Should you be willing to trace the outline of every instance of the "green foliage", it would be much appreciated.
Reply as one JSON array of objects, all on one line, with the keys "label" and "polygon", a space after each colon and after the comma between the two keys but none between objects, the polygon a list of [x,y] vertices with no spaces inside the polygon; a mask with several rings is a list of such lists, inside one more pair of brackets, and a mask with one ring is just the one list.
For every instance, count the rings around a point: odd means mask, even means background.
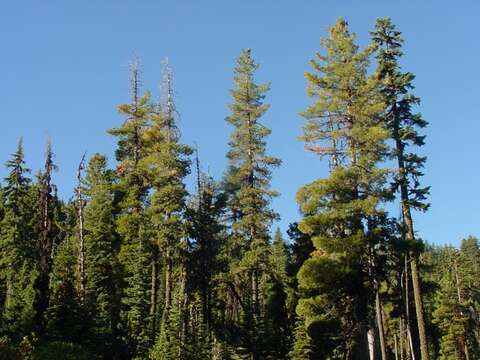
[{"label": "green foliage", "polygon": [[120,198],[119,205],[120,211],[116,219],[117,231],[122,240],[118,258],[122,271],[124,287],[121,301],[122,305],[121,318],[122,330],[133,353],[146,354],[150,345],[149,322],[149,302],[148,297],[149,287],[148,270],[151,255],[149,251],[146,237],[147,233],[144,225],[147,219],[145,212],[145,203],[148,191],[148,185],[140,163],[146,157],[146,147],[143,141],[143,136],[153,108],[149,102],[150,96],[148,92],[141,96],[139,94],[139,70],[135,63],[132,67],[131,86],[132,103],[118,105],[118,111],[127,118],[121,127],[109,130],[109,133],[117,137],[118,141],[116,156],[118,161],[117,172],[119,178],[117,189]]},{"label": "green foliage", "polygon": [[372,44],[361,51],[355,43],[355,36],[348,31],[347,23],[340,18],[335,25],[329,29],[329,37],[321,40],[325,53],[317,53],[317,59],[312,61],[314,73],[306,73],[308,92],[315,102],[302,114],[306,119],[303,138],[307,147],[321,157],[330,156],[331,173],[328,178],[317,180],[301,188],[297,194],[297,200],[304,217],[299,226],[301,231],[311,236],[316,249],[311,258],[304,263],[298,274],[298,284],[302,295],[297,308],[298,314],[305,319],[310,336],[316,341],[323,341],[325,354],[333,355],[336,347],[341,346],[343,354],[352,354],[352,350],[360,354],[366,351],[366,339],[362,339],[368,317],[368,294],[373,290],[372,265],[379,262],[380,250],[385,240],[386,214],[379,206],[390,197],[385,186],[387,172],[377,166],[385,158],[387,131],[380,119],[384,105],[379,89],[379,82],[372,76],[367,76],[369,60],[375,48]]},{"label": "green foliage", "polygon": [[266,138],[272,131],[260,123],[260,118],[267,110],[269,106],[263,103],[265,93],[269,88],[268,84],[257,85],[254,80],[254,73],[258,67],[252,57],[250,49],[244,49],[237,60],[237,65],[234,70],[234,87],[231,91],[233,101],[230,106],[231,114],[225,119],[235,128],[230,138],[230,149],[227,155],[229,162],[229,169],[224,180],[226,190],[229,194],[228,204],[231,226],[231,236],[228,251],[230,255],[229,271],[226,277],[229,301],[241,301],[233,316],[239,320],[235,322],[239,336],[233,342],[238,344],[236,351],[240,357],[251,356],[258,359],[264,347],[261,343],[265,338],[266,324],[261,316],[266,300],[261,294],[265,292],[268,286],[268,269],[270,249],[269,244],[269,226],[279,216],[269,208],[270,199],[278,194],[270,189],[271,170],[280,165],[280,160],[266,154]]},{"label": "green foliage", "polygon": [[[341,17],[321,41],[322,49],[311,62],[312,70],[305,74],[311,104],[300,114],[306,119],[301,138],[308,150],[329,162],[329,174],[303,186],[296,195],[302,219],[288,227],[289,244],[278,228],[272,233],[272,225],[279,217],[270,204],[277,195],[271,188],[272,172],[282,162],[267,152],[267,140],[272,131],[261,120],[270,106],[264,102],[270,84],[258,84],[254,78],[258,67],[249,48],[242,51],[236,62],[227,123],[233,127],[229,142],[228,167],[222,183],[201,172],[197,154],[197,193],[188,194],[192,147],[181,143],[173,94],[172,74],[167,64],[161,102],[154,102],[148,91],[141,94],[138,65],[132,65],[131,101],[117,107],[125,121],[108,132],[117,139],[116,170],[109,169],[106,157],[97,153],[90,158],[85,178],[79,174],[76,201],[60,201],[53,181],[54,155],[48,143],[44,169],[32,179],[24,160],[22,140],[6,164],[7,174],[0,186],[0,360],[71,359],[238,360],[348,360],[369,358],[367,333],[379,336],[383,324],[388,358],[407,359],[425,357],[425,341],[420,324],[424,307],[431,359],[480,359],[480,243],[474,236],[463,240],[460,248],[424,246],[414,232],[410,209],[426,210],[429,188],[421,185],[425,158],[414,152],[426,139],[420,132],[428,123],[414,110],[420,99],[412,94],[414,75],[400,69],[403,39],[389,18],[378,18],[370,45],[362,49]],[[402,218],[392,219],[383,207],[398,193]],[[422,282],[412,279],[417,263]],[[372,57],[378,59],[375,73],[370,73]],[[374,345],[375,359],[382,357]],[[392,158],[397,169],[390,171]]]},{"label": "green foliage", "polygon": [[0,278],[5,290],[4,297],[4,307],[2,323],[3,332],[18,339],[30,332],[32,327],[34,314],[33,307],[34,292],[33,285],[36,274],[34,267],[34,243],[33,222],[35,210],[33,205],[35,201],[34,191],[35,187],[31,184],[31,180],[27,176],[29,170],[25,165],[22,140],[20,140],[16,151],[6,165],[10,172],[5,179],[5,185],[2,192],[3,198],[3,216],[1,220],[0,235]]},{"label": "green foliage", "polygon": [[99,353],[112,354],[118,346],[118,327],[120,307],[120,291],[119,287],[121,276],[118,260],[118,237],[115,226],[115,216],[117,211],[114,196],[114,175],[111,170],[107,170],[107,159],[102,155],[96,154],[89,160],[84,186],[84,191],[87,197],[87,205],[85,209],[85,240],[86,256],[85,267],[87,276],[86,293],[86,304],[93,323],[92,333],[94,346]]},{"label": "green foliage", "polygon": [[33,352],[32,360],[49,360],[53,359],[72,360],[94,360],[98,358],[95,355],[87,351],[80,346],[74,343],[54,341],[56,342],[53,342],[41,345]]},{"label": "green foliage", "polygon": [[77,248],[75,245],[75,237],[68,239],[59,245],[55,252],[53,267],[52,272],[50,277],[51,285],[49,304],[47,311],[47,316],[48,323],[47,330],[49,337],[60,341],[73,342],[79,342],[79,338],[84,341],[88,340],[88,333],[86,333],[88,326],[85,310],[80,307],[76,286]]}]

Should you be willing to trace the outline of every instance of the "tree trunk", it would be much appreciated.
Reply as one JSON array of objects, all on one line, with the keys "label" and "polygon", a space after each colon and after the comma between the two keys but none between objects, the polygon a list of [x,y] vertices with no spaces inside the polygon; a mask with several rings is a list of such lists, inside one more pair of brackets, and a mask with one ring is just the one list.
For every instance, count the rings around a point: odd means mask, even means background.
[{"label": "tree trunk", "polygon": [[[459,305],[461,305],[463,301],[461,292],[460,287],[460,283],[458,275],[457,265],[456,260],[454,266],[456,285],[457,293]],[[470,360],[469,350],[468,348],[466,339],[463,339],[463,348],[464,356],[465,360]],[[466,330],[464,328],[464,334],[466,334]],[[463,312],[459,313],[463,316]]]},{"label": "tree trunk", "polygon": [[78,265],[78,274],[79,278],[78,289],[79,300],[81,305],[84,305],[85,301],[86,291],[86,276],[85,261],[84,220],[84,212],[85,202],[83,198],[82,187],[82,170],[84,169],[85,155],[84,154],[79,164],[77,172],[77,178],[78,184],[76,190],[77,199],[76,200],[77,219],[78,229],[79,242]]},{"label": "tree trunk", "polygon": [[151,283],[151,293],[150,306],[151,328],[151,338],[153,339],[155,338],[157,323],[157,310],[158,306],[157,302],[158,292],[158,256],[156,251],[152,262]]},{"label": "tree trunk", "polygon": [[172,261],[169,247],[167,244],[167,249],[165,255],[165,279],[164,281],[165,287],[164,304],[162,316],[162,326],[164,329],[167,323],[168,315],[171,305],[171,289]]},{"label": "tree trunk", "polygon": [[377,287],[376,292],[376,317],[380,343],[381,356],[382,360],[387,360],[387,356],[385,338],[383,319],[382,308],[380,297],[379,289]]},{"label": "tree trunk", "polygon": [[429,360],[428,346],[426,334],[426,330],[423,310],[421,290],[420,286],[420,282],[418,274],[417,263],[416,255],[412,254],[410,256],[411,264],[411,270],[413,287],[413,291],[415,303],[415,308],[416,312],[418,329],[420,342],[420,348],[421,356],[422,360]]},{"label": "tree trunk", "polygon": [[367,333],[368,340],[369,360],[377,360],[375,354],[376,356],[376,341],[375,332],[373,329],[369,329]]}]

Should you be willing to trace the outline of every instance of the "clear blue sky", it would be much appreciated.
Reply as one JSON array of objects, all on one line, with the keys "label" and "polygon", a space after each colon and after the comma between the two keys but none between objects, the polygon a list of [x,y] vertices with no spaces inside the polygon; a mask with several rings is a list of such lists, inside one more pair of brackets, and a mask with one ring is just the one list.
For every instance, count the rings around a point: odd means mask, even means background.
[{"label": "clear blue sky", "polygon": [[[220,178],[226,164],[225,156],[230,128],[223,119],[227,116],[234,61],[242,48],[250,47],[261,67],[258,73],[258,81],[271,81],[272,89],[267,98],[271,106],[263,121],[274,130],[269,140],[269,152],[283,159],[283,166],[274,173],[273,187],[282,193],[272,206],[282,215],[281,228],[285,231],[288,223],[299,218],[294,194],[300,186],[326,174],[326,167],[305,151],[297,139],[303,122],[297,114],[308,104],[303,73],[309,69],[309,60],[319,48],[319,39],[339,16],[344,16],[363,45],[378,16],[390,16],[405,36],[404,69],[417,74],[415,94],[422,98],[421,112],[430,123],[425,151],[429,158],[424,182],[432,186],[431,211],[416,217],[419,235],[430,242],[457,244],[461,238],[471,234],[480,235],[478,136],[480,129],[478,110],[479,58],[478,23],[479,1],[364,1],[250,0],[236,1],[162,0],[43,1],[1,0],[0,5],[0,120],[1,124],[0,159],[2,164],[14,150],[18,138],[23,135],[28,165],[35,171],[41,167],[46,139],[51,137],[59,170],[54,177],[63,198],[71,196],[76,166],[83,152],[103,152],[112,159],[116,141],[104,131],[124,121],[116,112],[116,105],[128,100],[128,64],[135,54],[141,59],[143,86],[157,94],[161,76],[161,61],[168,56],[174,69],[177,100],[184,143],[198,142],[203,168]],[[6,175],[3,167],[0,176]]]}]

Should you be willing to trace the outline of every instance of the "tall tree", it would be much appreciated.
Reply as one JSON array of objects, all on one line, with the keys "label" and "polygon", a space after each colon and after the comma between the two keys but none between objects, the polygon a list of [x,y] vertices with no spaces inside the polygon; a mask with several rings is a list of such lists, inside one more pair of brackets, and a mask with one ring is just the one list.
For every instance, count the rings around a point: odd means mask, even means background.
[{"label": "tall tree", "polygon": [[324,356],[332,356],[340,351],[348,359],[353,358],[364,359],[368,357],[367,332],[372,300],[368,295],[374,293],[375,266],[381,262],[379,258],[384,241],[384,233],[387,226],[386,215],[379,205],[389,198],[385,188],[386,170],[379,168],[379,164],[384,158],[386,151],[385,139],[389,135],[379,117],[384,107],[376,78],[367,75],[370,57],[376,47],[372,45],[360,51],[355,42],[355,35],[350,33],[346,22],[340,18],[334,26],[329,29],[329,36],[321,41],[326,52],[317,54],[317,59],[312,61],[314,72],[306,73],[308,95],[315,100],[302,115],[307,119],[303,137],[307,148],[322,157],[329,156],[331,172],[328,178],[317,180],[299,190],[297,197],[304,218],[299,225],[301,231],[310,235],[316,249],[311,258],[305,262],[298,274],[299,287],[303,295],[296,310],[306,321],[309,335],[317,341],[324,341]]},{"label": "tall tree", "polygon": [[93,343],[97,351],[105,357],[114,358],[120,351],[120,342],[118,328],[119,324],[120,300],[120,287],[121,274],[119,270],[118,255],[119,238],[116,232],[115,222],[117,210],[114,189],[114,183],[115,177],[113,172],[107,168],[107,161],[106,157],[97,153],[93,155],[88,164],[85,178],[82,183],[86,203],[85,210],[85,273],[87,274],[85,286],[85,300],[92,317]]},{"label": "tall tree", "polygon": [[36,227],[35,232],[37,237],[36,242],[36,265],[38,273],[34,283],[35,292],[34,307],[35,312],[34,321],[34,328],[36,333],[41,336],[45,334],[46,324],[45,313],[49,305],[50,289],[50,274],[52,269],[54,244],[56,234],[58,233],[58,229],[54,220],[55,213],[58,202],[56,191],[56,187],[52,182],[52,174],[56,167],[53,161],[53,154],[50,141],[47,145],[45,163],[43,172],[39,176],[38,214],[36,220]]},{"label": "tall tree", "polygon": [[[157,253],[161,253],[163,262],[163,293],[162,314],[160,324],[160,333],[157,339],[152,357],[156,359],[184,359],[185,336],[186,288],[187,275],[186,271],[187,229],[185,223],[186,199],[187,193],[184,181],[190,170],[190,164],[189,155],[193,152],[190,147],[180,143],[180,133],[176,123],[176,110],[173,97],[172,73],[168,65],[165,70],[164,93],[164,103],[156,106],[150,118],[151,124],[143,136],[148,150],[148,154],[143,165],[153,189],[150,200],[149,216],[154,241],[152,245]],[[152,274],[158,273],[158,258],[153,261]],[[156,301],[157,295],[152,295],[152,302]]]},{"label": "tall tree", "polygon": [[32,282],[35,276],[33,254],[34,236],[33,232],[34,205],[33,187],[27,175],[30,171],[25,165],[22,139],[20,139],[16,151],[6,165],[9,172],[5,180],[5,185],[2,190],[4,207],[0,233],[0,272],[2,276],[2,285],[6,287],[2,305],[3,312],[2,328],[7,329],[10,334],[23,336],[27,334],[32,325],[33,313],[32,305],[33,295]]},{"label": "tall tree", "polygon": [[214,330],[214,323],[216,319],[213,319],[215,302],[216,279],[222,268],[222,263],[220,255],[225,246],[225,227],[222,222],[225,211],[225,205],[226,196],[221,190],[219,185],[209,176],[201,172],[197,153],[196,159],[197,171],[197,193],[193,198],[189,205],[187,214],[190,226],[190,237],[193,241],[190,245],[190,261],[189,259],[191,290],[193,292],[198,292],[202,311],[202,318],[205,322],[207,329],[210,333]]},{"label": "tall tree", "polygon": [[121,195],[120,206],[121,211],[117,219],[117,230],[122,239],[119,256],[119,260],[123,268],[125,285],[123,290],[122,303],[122,321],[133,353],[147,354],[151,339],[149,333],[149,302],[148,293],[150,289],[148,278],[148,268],[150,257],[146,238],[145,219],[145,203],[148,192],[148,187],[143,170],[140,163],[145,156],[146,151],[143,140],[143,134],[147,126],[152,109],[150,102],[150,93],[140,94],[139,67],[135,62],[131,67],[131,103],[118,105],[118,110],[126,119],[120,128],[109,129],[109,133],[118,138],[118,145],[116,155],[118,161],[117,172],[119,179],[118,190]]},{"label": "tall tree", "polygon": [[269,84],[255,84],[254,74],[259,66],[254,62],[250,49],[244,49],[237,60],[237,65],[234,70],[234,87],[231,91],[233,101],[230,107],[231,114],[225,119],[235,128],[230,138],[230,149],[227,155],[230,167],[225,180],[228,188],[232,190],[228,203],[232,227],[230,251],[231,259],[228,283],[229,295],[236,308],[234,318],[243,319],[240,332],[240,347],[253,359],[261,359],[260,317],[264,309],[265,301],[261,296],[266,283],[269,248],[269,226],[278,216],[269,206],[271,198],[277,195],[270,187],[271,170],[280,165],[280,160],[266,154],[266,137],[272,132],[259,121],[270,106],[263,102],[265,95],[269,88]]},{"label": "tall tree", "polygon": [[422,187],[419,178],[423,175],[422,171],[426,158],[416,154],[412,148],[424,145],[425,136],[419,134],[418,130],[425,127],[427,123],[420,114],[414,112],[413,107],[419,104],[420,99],[412,94],[414,75],[408,72],[402,72],[399,61],[403,54],[402,49],[403,39],[389,18],[379,18],[376,24],[375,29],[372,33],[373,41],[378,45],[379,49],[377,57],[378,63],[377,75],[382,84],[382,91],[386,104],[385,121],[390,132],[390,136],[394,143],[392,155],[397,160],[398,172],[395,177],[394,186],[395,190],[399,192],[402,209],[402,221],[404,238],[410,247],[409,258],[413,287],[416,314],[420,343],[421,356],[422,360],[429,360],[427,335],[422,302],[422,297],[418,266],[418,257],[419,241],[415,237],[413,220],[411,214],[412,210],[427,210],[429,205],[425,201],[429,191],[429,187]]},{"label": "tall tree", "polygon": [[84,154],[78,166],[77,173],[77,186],[75,190],[75,200],[74,204],[76,215],[78,238],[78,257],[77,262],[78,272],[77,270],[78,279],[77,290],[80,302],[83,306],[84,302],[85,304],[86,280],[87,282],[85,264],[85,219],[84,210],[86,203],[84,196],[82,184],[83,176],[83,171],[85,167],[85,154]]}]

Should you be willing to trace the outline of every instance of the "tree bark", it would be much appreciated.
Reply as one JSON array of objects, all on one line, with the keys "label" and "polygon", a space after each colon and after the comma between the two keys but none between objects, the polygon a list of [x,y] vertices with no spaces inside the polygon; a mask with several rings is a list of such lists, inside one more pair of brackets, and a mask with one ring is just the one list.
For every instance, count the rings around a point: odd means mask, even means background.
[{"label": "tree bark", "polygon": [[150,306],[151,328],[151,338],[154,339],[156,332],[157,322],[157,310],[158,306],[157,302],[158,292],[158,257],[156,252],[152,261],[151,284],[151,293]]},{"label": "tree bark", "polygon": [[380,297],[380,294],[378,288],[376,290],[376,317],[380,343],[380,347],[382,360],[387,360],[387,356],[385,338],[383,319],[382,308]]},{"label": "tree bark", "polygon": [[[456,260],[454,266],[456,285],[457,293],[459,305],[461,305],[463,301],[461,292],[460,287],[460,283],[458,275],[457,265]],[[469,350],[468,348],[466,339],[463,339],[463,346],[464,356],[465,360],[470,360]],[[463,312],[461,312],[462,317],[463,316]],[[466,333],[465,329],[464,328],[464,333]]]}]

